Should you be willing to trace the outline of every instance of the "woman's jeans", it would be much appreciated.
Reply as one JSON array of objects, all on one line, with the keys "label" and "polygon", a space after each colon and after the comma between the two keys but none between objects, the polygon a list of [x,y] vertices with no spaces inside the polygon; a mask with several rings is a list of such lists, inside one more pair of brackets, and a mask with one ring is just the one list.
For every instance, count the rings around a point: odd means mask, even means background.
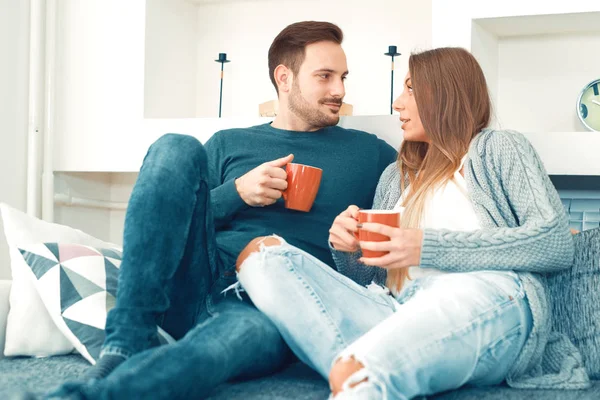
[{"label": "woman's jeans", "polygon": [[237,278],[256,306],[273,321],[292,350],[297,356],[327,379],[333,363],[341,359],[354,358],[365,367],[348,378],[336,399],[406,399],[453,389],[468,384],[477,386],[498,384],[503,381],[520,352],[532,326],[531,311],[518,276],[511,272],[486,271],[466,273],[452,273],[426,277],[407,282],[397,298],[392,297],[385,288],[373,284],[366,288],[335,271],[312,256],[280,239],[283,244],[276,246],[261,246],[260,251],[250,255],[242,265]]}]

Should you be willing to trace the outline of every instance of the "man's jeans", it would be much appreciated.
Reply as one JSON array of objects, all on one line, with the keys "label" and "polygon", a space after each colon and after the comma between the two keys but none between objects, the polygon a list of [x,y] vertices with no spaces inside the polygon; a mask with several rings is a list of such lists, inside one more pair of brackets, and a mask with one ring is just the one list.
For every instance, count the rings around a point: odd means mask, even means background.
[{"label": "man's jeans", "polygon": [[[271,373],[282,366],[290,353],[274,325],[248,301],[243,303],[230,293],[225,297],[221,292],[235,281],[235,277],[223,278],[216,246],[214,225],[210,210],[210,190],[208,184],[207,155],[202,145],[192,136],[167,134],[155,142],[148,151],[130,199],[125,222],[123,261],[120,268],[116,305],[109,313],[106,326],[107,337],[101,353],[123,355],[129,358],[105,379],[79,386],[77,391],[87,398],[115,399],[148,398],[156,399],[203,398],[217,385],[231,378]],[[157,347],[157,324],[179,341],[174,344]]]},{"label": "man's jeans", "polygon": [[238,275],[239,281],[257,307],[272,319],[295,354],[327,379],[332,365],[338,360],[355,359],[365,366],[347,379],[345,388],[334,399],[358,399],[362,400],[407,399],[457,388],[463,385],[494,385],[502,382],[519,354],[531,330],[532,318],[528,302],[518,276],[511,272],[485,271],[436,275],[408,281],[396,299],[385,288],[373,284],[365,288],[328,267],[314,257],[280,239],[282,245],[264,246],[245,260]]}]

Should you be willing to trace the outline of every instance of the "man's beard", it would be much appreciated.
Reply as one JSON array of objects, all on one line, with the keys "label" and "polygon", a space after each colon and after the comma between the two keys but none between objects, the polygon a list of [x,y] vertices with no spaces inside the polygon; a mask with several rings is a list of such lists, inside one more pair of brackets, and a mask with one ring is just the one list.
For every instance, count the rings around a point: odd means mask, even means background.
[{"label": "man's beard", "polygon": [[[289,104],[288,109],[305,122],[312,128],[320,129],[320,128],[337,125],[339,121],[339,110],[336,114],[332,111],[325,112],[315,107],[311,106],[304,98],[302,95],[297,81],[295,81],[289,98]],[[338,98],[324,98],[319,101],[319,104],[329,103],[342,105],[342,99]]]}]

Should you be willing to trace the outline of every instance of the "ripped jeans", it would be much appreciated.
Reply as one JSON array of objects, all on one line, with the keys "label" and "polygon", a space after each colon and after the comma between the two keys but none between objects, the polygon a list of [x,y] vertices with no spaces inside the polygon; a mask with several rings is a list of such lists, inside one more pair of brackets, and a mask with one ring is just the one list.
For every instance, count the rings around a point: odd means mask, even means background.
[{"label": "ripped jeans", "polygon": [[352,357],[364,366],[345,381],[344,388],[334,399],[407,399],[453,389],[466,385],[482,386],[501,384],[520,352],[532,327],[531,311],[518,276],[511,272],[487,271],[436,275],[408,281],[396,299],[389,295],[387,289],[373,284],[363,287],[337,272],[314,257],[280,239],[283,244],[269,247],[264,246],[245,260],[238,275],[239,282],[257,307],[272,320],[291,349],[299,358],[327,379],[334,362]]}]

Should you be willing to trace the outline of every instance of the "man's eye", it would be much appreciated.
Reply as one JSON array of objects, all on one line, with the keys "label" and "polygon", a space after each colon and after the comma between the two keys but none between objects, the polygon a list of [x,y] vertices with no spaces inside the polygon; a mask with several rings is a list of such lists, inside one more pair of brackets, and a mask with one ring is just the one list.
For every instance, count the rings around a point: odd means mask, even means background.
[{"label": "man's eye", "polygon": [[324,79],[325,79],[329,78],[329,74],[321,74],[320,77]]}]

